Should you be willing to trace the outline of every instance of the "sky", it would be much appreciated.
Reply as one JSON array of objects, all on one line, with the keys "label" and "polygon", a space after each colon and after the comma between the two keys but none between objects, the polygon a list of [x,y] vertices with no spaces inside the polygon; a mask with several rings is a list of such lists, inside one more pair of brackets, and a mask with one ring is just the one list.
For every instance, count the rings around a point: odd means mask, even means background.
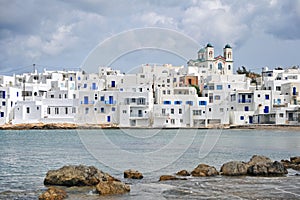
[{"label": "sky", "polygon": [[[233,47],[234,67],[245,66],[253,71],[260,71],[262,67],[274,68],[279,66],[286,67],[300,64],[300,0],[184,0],[109,0],[44,0],[0,0],[0,74],[10,74],[31,71],[34,63],[38,70],[46,69],[72,69],[85,68],[90,55],[98,48],[99,61],[94,60],[94,65],[107,65],[125,72],[129,71],[134,67],[146,63],[167,63],[175,65],[186,65],[186,60],[197,58],[197,51],[209,42],[215,47],[215,55],[222,54],[222,50],[227,43]],[[108,62],[102,62],[100,54],[104,55],[113,50],[117,52],[115,57]],[[154,28],[154,32],[144,32],[136,34],[136,30],[147,30],[147,28]],[[190,52],[186,56],[178,55],[183,52]],[[103,48],[103,45],[109,45],[110,49]],[[184,45],[178,45],[181,41]]]}]

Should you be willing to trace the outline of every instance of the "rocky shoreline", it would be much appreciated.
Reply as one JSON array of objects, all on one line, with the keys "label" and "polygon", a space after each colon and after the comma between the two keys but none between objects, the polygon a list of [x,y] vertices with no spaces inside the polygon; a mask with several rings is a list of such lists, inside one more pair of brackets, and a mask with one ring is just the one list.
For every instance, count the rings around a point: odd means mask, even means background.
[{"label": "rocky shoreline", "polygon": [[105,124],[86,124],[66,123],[26,123],[22,124],[5,124],[0,126],[0,130],[40,130],[63,129],[121,129],[119,128],[126,129],[246,129],[269,130],[273,129],[282,130],[300,130],[300,125],[271,125],[267,124],[253,125],[254,124],[248,125],[214,125],[206,127],[198,127],[192,128],[194,127],[184,128],[164,127],[160,128],[142,127],[118,127],[117,125]]},{"label": "rocky shoreline", "polygon": [[[130,185],[122,182],[118,179],[92,166],[86,166],[82,165],[74,166],[65,166],[56,170],[49,170],[44,180],[45,187],[48,187],[46,191],[39,195],[39,200],[61,200],[68,197],[67,188],[73,187],[79,191],[79,187],[90,187],[100,195],[121,195],[130,192]],[[200,164],[190,172],[185,169],[171,175],[161,175],[158,181],[183,181],[188,180],[187,177],[190,176],[197,178],[216,176],[245,176],[268,177],[286,176],[288,173],[287,169],[290,168],[300,172],[300,156],[296,157],[292,157],[288,160],[274,161],[267,157],[260,155],[254,155],[248,162],[240,161],[231,161],[224,163],[219,172],[214,166],[210,166],[202,163]],[[131,179],[141,179],[144,177],[142,173],[136,170],[130,169],[124,171],[124,178]]]}]

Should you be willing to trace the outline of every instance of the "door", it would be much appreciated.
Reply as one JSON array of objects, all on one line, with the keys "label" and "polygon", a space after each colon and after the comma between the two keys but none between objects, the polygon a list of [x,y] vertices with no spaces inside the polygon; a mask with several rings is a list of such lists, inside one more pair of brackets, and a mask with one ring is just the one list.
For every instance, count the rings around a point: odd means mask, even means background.
[{"label": "door", "polygon": [[109,96],[109,104],[113,104],[114,98],[113,100],[113,96]]},{"label": "door", "polygon": [[293,87],[293,95],[296,95],[296,87]]},{"label": "door", "polygon": [[111,122],[111,117],[109,116],[107,116],[107,122]]},{"label": "door", "polygon": [[111,81],[111,87],[115,87],[115,81]]},{"label": "door", "polygon": [[84,104],[88,104],[89,101],[88,96],[84,96]]},{"label": "door", "polygon": [[249,116],[249,123],[252,124],[253,122],[253,116]]}]

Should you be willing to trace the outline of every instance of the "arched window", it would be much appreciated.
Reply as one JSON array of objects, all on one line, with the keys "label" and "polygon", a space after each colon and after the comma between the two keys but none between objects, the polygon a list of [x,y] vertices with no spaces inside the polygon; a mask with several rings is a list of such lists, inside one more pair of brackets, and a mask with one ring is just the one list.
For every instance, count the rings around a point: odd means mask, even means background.
[{"label": "arched window", "polygon": [[228,65],[228,70],[231,70],[231,65]]},{"label": "arched window", "polygon": [[222,70],[222,63],[218,63],[218,70]]},{"label": "arched window", "polygon": [[212,54],[213,54],[211,50],[209,53],[209,57],[212,58]]},{"label": "arched window", "polygon": [[228,58],[231,59],[231,52],[228,53]]}]

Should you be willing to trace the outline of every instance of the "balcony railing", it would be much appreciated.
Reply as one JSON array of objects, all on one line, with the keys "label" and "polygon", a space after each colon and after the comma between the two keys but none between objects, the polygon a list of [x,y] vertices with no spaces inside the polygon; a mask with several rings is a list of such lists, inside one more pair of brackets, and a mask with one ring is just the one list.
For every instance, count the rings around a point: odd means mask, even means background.
[{"label": "balcony railing", "polygon": [[81,101],[81,104],[87,105],[91,104],[95,104],[95,101]]},{"label": "balcony railing", "polygon": [[112,105],[116,104],[116,103],[115,99],[114,101],[110,100],[107,100],[103,102],[108,105]]},{"label": "balcony railing", "polygon": [[241,103],[251,103],[251,99],[239,99],[238,102]]}]

